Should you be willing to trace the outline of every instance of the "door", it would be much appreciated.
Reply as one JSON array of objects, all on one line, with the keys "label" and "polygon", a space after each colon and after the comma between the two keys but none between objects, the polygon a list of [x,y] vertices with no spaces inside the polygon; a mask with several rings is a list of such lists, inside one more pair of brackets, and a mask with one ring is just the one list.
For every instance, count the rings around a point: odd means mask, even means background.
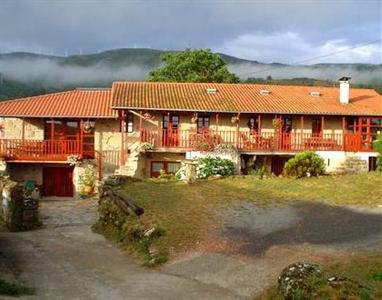
[{"label": "door", "polygon": [[278,156],[273,156],[272,159],[271,168],[271,172],[277,176],[281,175],[283,172],[285,163],[292,157]]},{"label": "door", "polygon": [[288,116],[282,119],[282,126],[280,143],[281,145],[281,150],[291,150],[291,143],[292,121],[292,117]]},{"label": "door", "polygon": [[43,167],[43,188],[44,196],[70,197],[73,197],[73,168],[69,167]]},{"label": "door", "polygon": [[179,116],[177,115],[165,115],[163,116],[162,129],[162,145],[165,147],[178,147],[179,145]]}]

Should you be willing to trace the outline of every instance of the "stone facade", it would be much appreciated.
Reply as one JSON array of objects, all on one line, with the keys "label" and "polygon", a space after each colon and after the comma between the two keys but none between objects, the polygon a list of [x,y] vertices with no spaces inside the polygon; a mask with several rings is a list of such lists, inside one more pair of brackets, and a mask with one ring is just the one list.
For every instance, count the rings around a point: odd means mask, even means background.
[{"label": "stone facade", "polygon": [[[19,118],[1,118],[0,122],[3,124],[4,129],[1,134],[1,138],[8,139],[22,139],[23,123],[23,119]],[[44,140],[44,121],[41,119],[28,119],[30,118],[24,120],[24,138],[30,140]]]}]

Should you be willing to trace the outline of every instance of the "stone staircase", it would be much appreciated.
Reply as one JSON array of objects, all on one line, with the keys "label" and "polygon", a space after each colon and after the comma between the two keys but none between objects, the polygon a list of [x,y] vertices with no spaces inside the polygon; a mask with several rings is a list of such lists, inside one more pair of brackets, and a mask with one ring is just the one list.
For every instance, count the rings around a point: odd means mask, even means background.
[{"label": "stone staircase", "polygon": [[350,156],[345,159],[345,161],[336,169],[336,173],[341,174],[355,174],[364,173],[368,172],[368,162],[364,160],[357,156]]},{"label": "stone staircase", "polygon": [[126,160],[125,165],[120,167],[120,168],[115,171],[115,174],[118,175],[130,176],[133,177],[137,175],[139,159],[139,153],[131,153]]}]

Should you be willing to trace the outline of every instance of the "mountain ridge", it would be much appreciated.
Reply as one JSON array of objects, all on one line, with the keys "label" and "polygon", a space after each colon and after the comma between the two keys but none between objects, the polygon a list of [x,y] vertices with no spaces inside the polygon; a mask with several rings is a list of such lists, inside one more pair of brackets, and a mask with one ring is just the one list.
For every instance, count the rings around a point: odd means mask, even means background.
[{"label": "mountain ridge", "polygon": [[[161,56],[167,53],[180,52],[175,50],[166,50],[142,48],[119,48],[88,54],[64,56],[23,52],[0,53],[0,99],[8,99],[23,96],[30,96],[38,93],[51,92],[73,88],[80,86],[87,87],[91,86],[108,87],[113,81],[120,80],[143,81],[147,76],[148,72],[161,66]],[[344,64],[322,63],[307,65],[291,65],[280,63],[266,63],[240,58],[222,53],[218,53],[227,64],[230,70],[239,76],[242,81],[259,82],[270,81],[276,83],[281,83],[285,80],[298,84],[317,84],[328,82],[333,82],[344,75],[353,77],[352,82],[376,88],[382,85],[382,64],[364,64],[360,63]],[[307,80],[299,80],[295,78],[303,78]]]}]

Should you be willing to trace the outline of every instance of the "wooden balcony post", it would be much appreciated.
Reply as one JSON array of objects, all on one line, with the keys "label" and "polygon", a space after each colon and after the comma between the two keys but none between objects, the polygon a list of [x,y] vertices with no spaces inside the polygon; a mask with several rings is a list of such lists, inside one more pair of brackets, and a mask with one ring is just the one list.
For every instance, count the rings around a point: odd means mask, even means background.
[{"label": "wooden balcony post", "polygon": [[346,127],[346,119],[343,115],[342,120],[342,150],[345,151],[345,143]]},{"label": "wooden balcony post", "polygon": [[24,142],[25,136],[25,118],[22,118],[22,139]]},{"label": "wooden balcony post", "polygon": [[372,149],[371,140],[371,117],[368,117],[367,120],[367,148],[368,150]]},{"label": "wooden balcony post", "polygon": [[325,120],[324,116],[321,116],[321,135],[323,138],[324,134],[324,128],[325,128],[324,124]]},{"label": "wooden balcony post", "polygon": [[262,121],[261,116],[262,115],[258,114],[258,136],[261,136],[262,123],[261,123]]},{"label": "wooden balcony post", "polygon": [[125,111],[121,111],[119,112],[120,118],[120,125],[121,141],[121,145],[120,160],[120,164],[121,168],[124,164],[125,162],[125,132],[124,134],[125,128],[124,119],[125,115]]},{"label": "wooden balcony post", "polygon": [[239,112],[237,116],[238,118],[236,125],[236,147],[239,148],[239,140],[240,142],[239,136],[239,132],[240,114]]},{"label": "wooden balcony post", "polygon": [[[83,156],[83,134],[84,122],[82,118],[80,121],[80,139],[79,148],[80,148],[79,150],[80,156]],[[54,121],[51,123],[54,124]],[[54,128],[54,125],[53,126]]]},{"label": "wooden balcony post", "polygon": [[218,135],[218,131],[219,121],[219,115],[220,114],[216,113],[215,117],[215,121],[216,125],[215,123],[216,129],[215,127],[216,133],[216,135]]}]

